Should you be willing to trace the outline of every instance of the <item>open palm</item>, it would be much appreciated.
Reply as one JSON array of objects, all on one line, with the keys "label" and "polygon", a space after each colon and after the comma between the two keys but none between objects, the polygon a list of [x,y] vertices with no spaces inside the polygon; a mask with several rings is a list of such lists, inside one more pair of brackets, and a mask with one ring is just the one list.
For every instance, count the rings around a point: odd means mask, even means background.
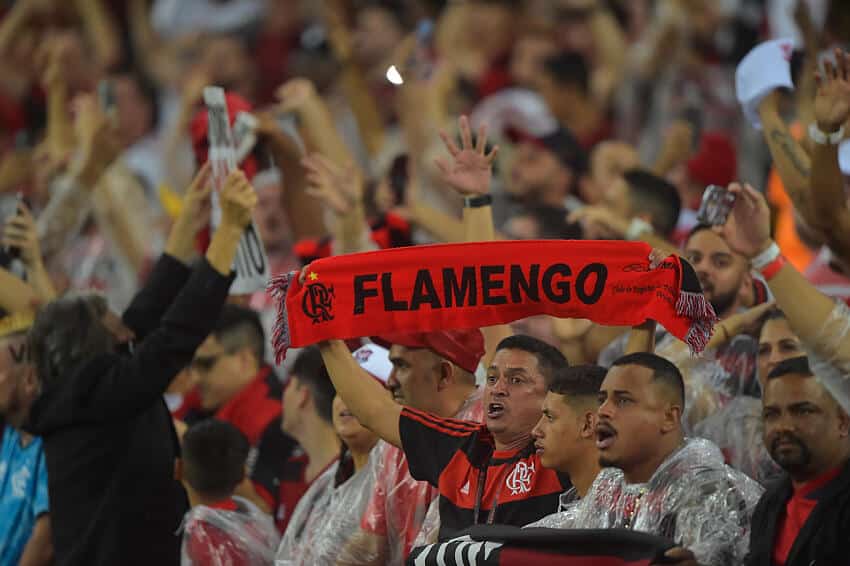
[{"label": "open palm", "polygon": [[850,117],[850,56],[839,49],[835,49],[836,65],[828,61],[824,62],[824,71],[818,74],[818,88],[814,104],[814,113],[819,127],[828,131],[835,131],[843,125]]},{"label": "open palm", "polygon": [[498,151],[498,147],[493,148],[489,153],[485,153],[486,149],[486,126],[482,125],[479,129],[474,146],[472,139],[470,124],[467,116],[462,116],[459,121],[462,146],[459,148],[454,141],[442,131],[440,135],[453,160],[438,158],[435,162],[440,172],[442,181],[464,196],[488,194],[492,175],[492,164]]}]

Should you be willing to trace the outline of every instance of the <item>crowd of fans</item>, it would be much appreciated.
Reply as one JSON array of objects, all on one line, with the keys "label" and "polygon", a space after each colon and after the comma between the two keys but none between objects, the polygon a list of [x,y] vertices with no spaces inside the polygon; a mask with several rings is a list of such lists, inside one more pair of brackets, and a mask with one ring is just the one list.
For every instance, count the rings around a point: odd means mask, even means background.
[{"label": "crowd of fans", "polygon": [[[0,565],[346,565],[486,563],[490,550],[465,562],[456,538],[477,527],[472,540],[487,541],[487,526],[598,531],[631,529],[669,542],[654,559],[678,564],[775,566],[850,564],[850,207],[850,53],[850,3],[840,0],[15,0],[0,7]],[[327,340],[275,359],[271,344],[279,304],[264,288],[234,294],[232,270],[244,231],[254,223],[273,277],[297,271],[303,281],[318,258],[428,244],[512,240],[612,240],[645,242],[658,258],[676,253],[691,264],[719,322],[700,356],[652,319],[631,328],[539,315],[496,326]],[[215,169],[204,87],[223,87],[240,165],[224,177]],[[698,213],[707,187],[714,185],[735,199],[727,219],[710,226]]]}]

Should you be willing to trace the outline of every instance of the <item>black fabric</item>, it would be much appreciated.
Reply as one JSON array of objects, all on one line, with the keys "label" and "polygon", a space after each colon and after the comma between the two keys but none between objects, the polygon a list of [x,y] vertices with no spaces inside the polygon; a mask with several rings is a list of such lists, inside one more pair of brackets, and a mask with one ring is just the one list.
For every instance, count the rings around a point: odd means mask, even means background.
[{"label": "black fabric", "polygon": [[[850,563],[850,462],[848,460],[839,476],[821,489],[817,495],[818,503],[799,532],[790,552],[785,566],[808,566],[813,565],[846,566]],[[778,522],[785,512],[785,507],[793,492],[790,478],[786,475],[764,493],[754,512],[750,537],[750,550],[746,562],[746,566],[773,566],[772,558],[777,534]]]},{"label": "black fabric", "polygon": [[478,525],[463,532],[457,539],[414,549],[406,560],[409,566],[496,566],[538,564],[572,566],[602,564],[607,566],[624,565],[645,565],[664,562],[663,554],[673,546],[673,542],[666,538],[626,529],[575,529],[571,530],[536,528],[526,529],[502,525]]},{"label": "black fabric", "polygon": [[212,330],[228,292],[232,278],[222,277],[204,260],[192,271],[168,255],[160,258],[147,283],[124,314],[123,320],[137,335],[137,346],[133,356],[103,355],[67,372],[60,384],[44,392],[34,405],[27,430],[43,437],[47,466],[55,565],[179,565],[180,539],[175,535],[187,507],[186,495],[174,477],[174,460],[179,451],[171,416],[161,396],[176,374],[189,364],[198,346]]}]

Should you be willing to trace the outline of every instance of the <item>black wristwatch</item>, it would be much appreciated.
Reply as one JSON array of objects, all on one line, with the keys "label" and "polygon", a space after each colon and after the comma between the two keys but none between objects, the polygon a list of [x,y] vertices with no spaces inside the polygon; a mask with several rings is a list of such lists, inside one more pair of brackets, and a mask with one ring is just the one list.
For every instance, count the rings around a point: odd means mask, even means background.
[{"label": "black wristwatch", "polygon": [[486,195],[468,196],[464,198],[464,208],[476,208],[491,205],[493,200],[491,194],[484,194]]}]

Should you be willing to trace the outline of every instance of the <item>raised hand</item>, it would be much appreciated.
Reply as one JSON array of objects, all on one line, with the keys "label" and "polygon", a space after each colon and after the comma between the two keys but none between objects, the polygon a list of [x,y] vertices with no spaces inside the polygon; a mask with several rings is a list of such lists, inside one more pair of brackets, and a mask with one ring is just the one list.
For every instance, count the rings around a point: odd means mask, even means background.
[{"label": "raised hand", "polygon": [[210,221],[211,205],[210,195],[212,190],[211,176],[211,165],[207,161],[198,172],[186,192],[183,205],[181,212],[181,217],[185,219],[192,233],[196,233],[207,225]]},{"label": "raised hand", "polygon": [[279,102],[279,107],[281,111],[288,112],[297,112],[303,109],[304,106],[315,100],[318,95],[313,84],[310,80],[302,78],[295,78],[285,83],[277,89],[275,95]]},{"label": "raised hand", "polygon": [[343,166],[337,164],[320,154],[315,153],[303,158],[302,163],[307,172],[306,177],[309,184],[306,190],[307,194],[320,199],[339,216],[343,216],[349,213],[363,200],[363,180],[358,168],[354,163],[350,162]]},{"label": "raised hand", "polygon": [[732,249],[748,258],[753,258],[770,246],[770,211],[764,196],[747,184],[731,183],[727,189],[737,197],[735,203],[725,225],[717,228]]},{"label": "raised hand", "polygon": [[2,244],[7,247],[18,247],[21,251],[21,259],[30,271],[42,262],[41,252],[34,219],[30,211],[24,203],[19,202],[17,214],[7,220],[2,237]]},{"label": "raised hand", "polygon": [[222,226],[236,227],[242,229],[248,226],[252,219],[252,212],[257,202],[257,194],[242,170],[234,170],[228,176],[220,193],[220,200],[222,211]]},{"label": "raised hand", "polygon": [[492,164],[498,152],[499,147],[494,147],[489,153],[485,153],[486,149],[487,133],[486,125],[482,125],[478,130],[476,142],[473,147],[471,128],[467,116],[461,116],[459,123],[462,147],[458,148],[454,141],[444,132],[439,133],[454,162],[450,162],[447,158],[436,158],[435,163],[440,172],[442,181],[450,186],[463,196],[483,195],[489,192],[492,173]]},{"label": "raised hand", "polygon": [[112,162],[119,154],[121,150],[114,121],[110,119],[100,108],[94,97],[90,95],[81,95],[75,102],[75,112],[74,131],[77,143],[80,150],[80,162],[81,175],[87,188],[93,189],[99,176]]},{"label": "raised hand", "polygon": [[824,69],[816,75],[818,87],[814,103],[814,112],[818,127],[825,132],[836,132],[850,117],[850,55],[839,49],[835,49],[836,65],[828,61],[824,61]]}]

